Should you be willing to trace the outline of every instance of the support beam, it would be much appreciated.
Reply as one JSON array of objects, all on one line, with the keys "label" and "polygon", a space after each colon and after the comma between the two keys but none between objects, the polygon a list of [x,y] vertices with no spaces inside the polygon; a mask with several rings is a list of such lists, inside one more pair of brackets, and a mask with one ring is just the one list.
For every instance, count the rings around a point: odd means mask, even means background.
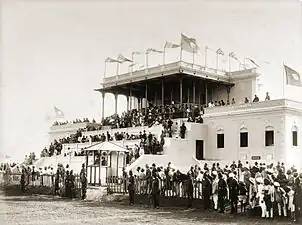
[{"label": "support beam", "polygon": [[161,96],[161,104],[164,105],[164,81],[162,78],[162,83],[161,87],[162,85]]},{"label": "support beam", "polygon": [[187,94],[187,102],[189,108],[190,98],[190,89],[188,87]]},{"label": "support beam", "polygon": [[126,96],[127,102],[127,110],[128,112],[130,107],[129,106],[129,96]]},{"label": "support beam", "polygon": [[116,92],[114,96],[115,96],[115,114],[117,114],[117,106],[118,94]]},{"label": "support beam", "polygon": [[181,106],[183,102],[182,89],[182,78],[180,78],[180,102]]},{"label": "support beam", "polygon": [[205,98],[206,106],[208,106],[208,86],[206,82],[205,84]]},{"label": "support beam", "polygon": [[148,100],[148,86],[146,83],[145,88],[145,113],[147,114]]},{"label": "support beam", "polygon": [[154,95],[155,95],[154,100],[154,104],[156,107],[157,103],[157,91],[155,91]]},{"label": "support beam", "polygon": [[130,103],[129,108],[131,111],[132,109],[132,102],[133,100],[132,91],[130,88],[130,95],[129,93],[130,98],[129,105]]},{"label": "support beam", "polygon": [[105,106],[104,102],[105,96],[105,92],[101,92],[102,96],[102,121],[104,118],[104,106]]},{"label": "support beam", "polygon": [[119,156],[120,152],[117,152],[117,168],[116,177],[118,177],[119,167]]},{"label": "support beam", "polygon": [[193,104],[196,104],[196,92],[195,88],[196,84],[194,79],[193,84]]},{"label": "support beam", "polygon": [[172,87],[170,94],[171,99],[170,100],[170,104],[172,104],[173,98],[173,89]]}]

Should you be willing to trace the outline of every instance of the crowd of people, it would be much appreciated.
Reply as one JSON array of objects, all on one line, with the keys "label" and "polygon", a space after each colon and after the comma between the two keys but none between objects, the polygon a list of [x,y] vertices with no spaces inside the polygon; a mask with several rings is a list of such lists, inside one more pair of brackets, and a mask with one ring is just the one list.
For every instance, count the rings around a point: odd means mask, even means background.
[{"label": "crowd of people", "polygon": [[[227,100],[226,103],[224,100],[216,101],[211,101],[208,103],[208,107],[211,108],[217,106],[224,106],[235,105],[236,103],[235,98],[231,98],[233,99],[231,101]],[[252,101],[253,103],[260,102],[260,101],[259,97],[255,94],[253,101]],[[242,104],[246,104],[250,103],[250,99],[249,101],[248,97],[245,97],[243,102],[242,103]],[[269,94],[267,91],[266,94],[265,101],[269,101],[271,99]]]},{"label": "crowd of people", "polygon": [[211,210],[224,213],[227,205],[230,206],[232,214],[237,214],[240,207],[242,214],[248,209],[253,213],[263,218],[283,217],[296,221],[301,216],[302,198],[302,173],[299,174],[297,168],[293,167],[286,169],[283,163],[280,163],[267,165],[263,163],[251,165],[248,161],[244,164],[239,161],[233,163],[222,168],[219,163],[213,163],[210,168],[205,162],[203,168],[198,166],[192,167],[187,173],[183,173],[175,168],[169,163],[167,167],[152,165],[150,168],[147,164],[144,169],[138,167],[136,171],[123,171],[124,185],[128,190],[130,197],[130,204],[134,204],[135,194],[146,194],[152,196],[154,207],[159,207],[159,200],[161,195],[185,197],[188,199],[188,207],[192,207],[192,198],[199,198],[203,200],[203,206],[205,210]]},{"label": "crowd of people", "polygon": [[76,197],[76,190],[81,187],[81,198],[84,199],[86,198],[87,181],[85,166],[83,163],[79,176],[74,174],[72,169],[70,169],[68,163],[65,168],[60,162],[56,167],[56,171],[52,166],[36,169],[35,166],[23,166],[17,171],[6,171],[9,176],[11,175],[16,176],[19,174],[21,175],[20,183],[21,189],[21,193],[26,192],[26,187],[29,185],[34,186],[38,186],[42,187],[45,186],[54,188],[54,195],[58,195],[58,196],[71,198],[71,199]]},{"label": "crowd of people", "polygon": [[141,126],[145,126],[152,127],[153,125],[157,125],[165,123],[169,120],[179,118],[187,118],[187,122],[196,122],[201,123],[203,122],[202,117],[204,113],[204,109],[203,106],[199,107],[195,105],[190,104],[190,105],[185,104],[179,105],[174,104],[162,106],[154,106],[150,103],[149,107],[138,110],[139,109],[133,109],[123,113],[120,115],[116,114],[106,118],[102,122],[102,126],[110,126],[112,129],[117,128],[136,127]]},{"label": "crowd of people", "polygon": [[[71,121],[65,121],[63,122],[55,121],[52,126],[64,125],[69,124],[84,123],[90,123],[89,119],[88,118],[84,118],[81,120],[82,119],[78,119]],[[91,123],[96,123],[95,119],[92,119]]]}]

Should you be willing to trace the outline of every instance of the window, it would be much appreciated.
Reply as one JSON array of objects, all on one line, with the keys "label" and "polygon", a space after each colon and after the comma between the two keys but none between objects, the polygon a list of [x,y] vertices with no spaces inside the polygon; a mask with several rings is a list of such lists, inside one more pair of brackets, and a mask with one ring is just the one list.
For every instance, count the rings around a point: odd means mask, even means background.
[{"label": "window", "polygon": [[272,130],[267,130],[269,131],[265,131],[265,146],[274,146],[274,131]]},{"label": "window", "polygon": [[293,146],[298,146],[298,132],[296,131],[292,131],[292,138]]},{"label": "window", "polygon": [[240,132],[240,147],[248,147],[248,132]]},{"label": "window", "polygon": [[217,148],[224,148],[224,134],[217,134]]}]

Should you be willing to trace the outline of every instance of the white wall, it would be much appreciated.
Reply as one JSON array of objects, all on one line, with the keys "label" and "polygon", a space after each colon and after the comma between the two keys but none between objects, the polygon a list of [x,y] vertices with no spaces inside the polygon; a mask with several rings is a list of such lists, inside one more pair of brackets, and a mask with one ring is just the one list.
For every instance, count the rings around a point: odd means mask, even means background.
[{"label": "white wall", "polygon": [[[288,112],[286,113],[285,122],[285,129],[284,133],[285,139],[284,146],[286,154],[285,155],[286,161],[287,163],[293,165],[291,164],[300,165],[301,168],[302,166],[302,116],[297,113],[293,112]],[[292,132],[294,128],[296,128],[298,132],[298,146],[293,146],[292,139]]]}]

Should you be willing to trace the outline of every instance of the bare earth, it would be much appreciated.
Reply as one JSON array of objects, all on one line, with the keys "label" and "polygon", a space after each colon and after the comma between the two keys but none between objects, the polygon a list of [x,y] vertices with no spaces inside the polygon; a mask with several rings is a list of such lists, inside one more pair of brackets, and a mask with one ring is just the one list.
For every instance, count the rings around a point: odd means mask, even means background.
[{"label": "bare earth", "polygon": [[3,225],[54,225],[58,224],[71,225],[94,225],[98,224],[107,225],[115,225],[119,224],[132,225],[139,225],[144,224],[149,225],[175,225],[200,224],[204,225],[235,224],[254,224],[291,224],[287,220],[283,221],[269,220],[263,220],[256,218],[249,218],[246,216],[237,216],[236,218],[227,214],[223,215],[216,213],[207,213],[199,211],[190,211],[182,209],[163,209],[155,210],[151,209],[146,206],[139,206],[133,207],[114,204],[109,204],[95,203],[75,200],[73,201],[46,196],[4,196],[3,192],[0,192],[0,224]]}]

